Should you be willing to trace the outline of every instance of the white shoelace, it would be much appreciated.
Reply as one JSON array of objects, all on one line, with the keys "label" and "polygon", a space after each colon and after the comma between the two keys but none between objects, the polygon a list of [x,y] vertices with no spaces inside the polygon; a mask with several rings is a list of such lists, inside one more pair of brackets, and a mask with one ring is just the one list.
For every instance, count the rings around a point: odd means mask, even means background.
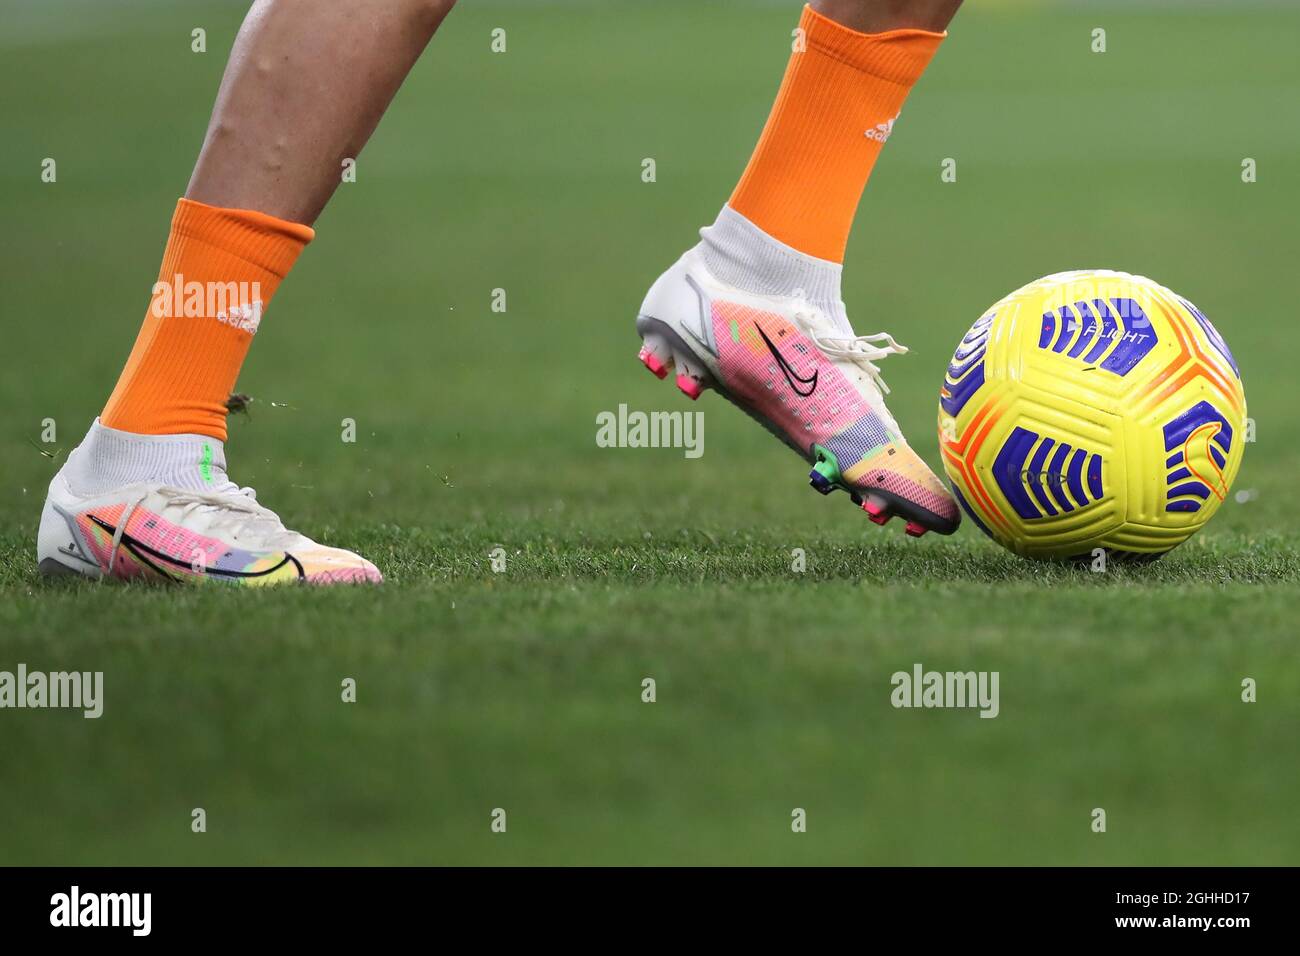
[{"label": "white shoelace", "polygon": [[126,528],[135,511],[148,495],[148,491],[140,494],[124,509],[115,529],[110,548],[107,565],[110,574],[114,568],[116,555]]},{"label": "white shoelace", "polygon": [[257,503],[255,490],[250,487],[240,487],[230,481],[212,492],[181,490],[168,493],[167,506],[180,506],[182,521],[198,510],[213,512],[209,520],[211,530],[229,530],[234,538],[238,538],[241,531],[256,524],[270,524],[263,531],[279,532],[284,531],[283,524],[275,513]]},{"label": "white shoelace", "polygon": [[[237,540],[241,533],[260,523],[262,533],[283,533],[285,529],[277,514],[257,503],[255,488],[241,487],[228,480],[211,492],[202,492],[178,489],[168,489],[162,492],[166,499],[163,508],[179,507],[181,522],[197,511],[204,510],[212,512],[208,526],[211,531],[228,531],[233,541]],[[134,513],[148,497],[149,492],[144,492],[133,498],[123,510],[112,539],[108,559],[108,567],[112,570],[124,534]]]},{"label": "white shoelace", "polygon": [[898,344],[889,333],[875,333],[868,335],[848,336],[826,335],[817,331],[821,317],[819,313],[799,311],[793,314],[815,345],[830,357],[846,359],[853,362],[867,374],[882,394],[889,394],[889,388],[882,378],[880,370],[874,363],[894,354],[903,354],[909,352],[908,347]]}]

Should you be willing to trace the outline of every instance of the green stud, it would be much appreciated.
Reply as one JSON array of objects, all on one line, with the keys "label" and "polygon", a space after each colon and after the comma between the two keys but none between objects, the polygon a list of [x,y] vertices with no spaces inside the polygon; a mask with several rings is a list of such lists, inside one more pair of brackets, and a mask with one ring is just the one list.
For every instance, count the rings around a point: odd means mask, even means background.
[{"label": "green stud", "polygon": [[836,482],[840,481],[841,476],[837,461],[834,454],[821,446],[813,444],[812,450],[815,461],[812,469],[831,482]]}]

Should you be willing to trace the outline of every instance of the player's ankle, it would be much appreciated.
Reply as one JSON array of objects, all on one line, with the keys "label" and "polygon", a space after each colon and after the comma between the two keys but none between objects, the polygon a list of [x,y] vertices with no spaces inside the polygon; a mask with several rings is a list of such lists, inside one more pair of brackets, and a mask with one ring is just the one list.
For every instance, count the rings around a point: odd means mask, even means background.
[{"label": "player's ankle", "polygon": [[840,292],[842,266],[838,263],[809,256],[777,240],[729,206],[724,206],[713,224],[700,230],[701,241],[697,247],[710,273],[721,282],[754,294],[802,298],[832,317],[851,335]]},{"label": "player's ankle", "polygon": [[224,444],[219,439],[197,434],[147,435],[110,428],[96,418],[80,444],[70,455],[63,469],[64,478],[75,493],[82,495],[94,495],[127,485],[147,482],[194,490],[209,491],[227,484]]}]

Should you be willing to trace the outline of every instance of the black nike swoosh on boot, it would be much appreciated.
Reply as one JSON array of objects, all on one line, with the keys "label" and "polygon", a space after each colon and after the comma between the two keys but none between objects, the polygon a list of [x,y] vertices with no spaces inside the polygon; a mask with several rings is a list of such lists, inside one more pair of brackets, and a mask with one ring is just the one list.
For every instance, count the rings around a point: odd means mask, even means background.
[{"label": "black nike swoosh on boot", "polygon": [[[758,332],[776,360],[793,391],[801,397],[809,397],[815,392],[819,373],[815,368],[810,377],[803,377],[799,375],[779,351],[760,326],[755,323]],[[800,385],[807,386],[807,391],[801,390]]]},{"label": "black nike swoosh on boot", "polygon": [[[176,579],[159,564],[169,564],[177,568],[192,569],[192,565],[155,549],[123,532],[120,539],[120,546],[125,546],[132,555],[136,557],[158,574],[171,580]],[[274,573],[291,561],[295,565],[300,579],[305,577],[301,563],[292,555],[286,552],[281,561],[271,568],[256,572],[248,572],[216,568],[204,567],[204,573],[212,576],[238,579],[262,577]],[[90,512],[88,518],[111,536],[116,534],[116,527]]]}]

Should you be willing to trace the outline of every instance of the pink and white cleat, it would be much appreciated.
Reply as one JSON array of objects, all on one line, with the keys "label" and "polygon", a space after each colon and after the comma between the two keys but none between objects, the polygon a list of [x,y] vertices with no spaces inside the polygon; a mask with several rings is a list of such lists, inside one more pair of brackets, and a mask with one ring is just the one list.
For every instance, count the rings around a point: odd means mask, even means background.
[{"label": "pink and white cleat", "polygon": [[706,262],[702,246],[689,251],[653,284],[641,307],[635,326],[644,342],[639,359],[661,379],[675,367],[677,387],[693,400],[710,387],[748,413],[813,465],[809,483],[824,495],[842,487],[875,523],[883,525],[895,514],[905,519],[907,535],[918,536],[930,530],[949,535],[959,526],[959,510],[944,485],[907,443],[883,400],[887,390],[875,362],[908,351],[886,334],[859,336],[803,297],[751,293],[718,279]]},{"label": "pink and white cleat", "polygon": [[[42,574],[75,574],[98,579],[133,579],[184,582],[216,581],[227,585],[252,586],[299,582],[310,584],[379,583],[383,577],[373,564],[350,551],[321,545],[283,525],[276,513],[258,504],[252,488],[239,488],[225,477],[222,442],[200,436],[137,436],[96,425],[51,482],[38,530],[37,557]],[[169,480],[114,483],[132,461],[155,461]]]}]

